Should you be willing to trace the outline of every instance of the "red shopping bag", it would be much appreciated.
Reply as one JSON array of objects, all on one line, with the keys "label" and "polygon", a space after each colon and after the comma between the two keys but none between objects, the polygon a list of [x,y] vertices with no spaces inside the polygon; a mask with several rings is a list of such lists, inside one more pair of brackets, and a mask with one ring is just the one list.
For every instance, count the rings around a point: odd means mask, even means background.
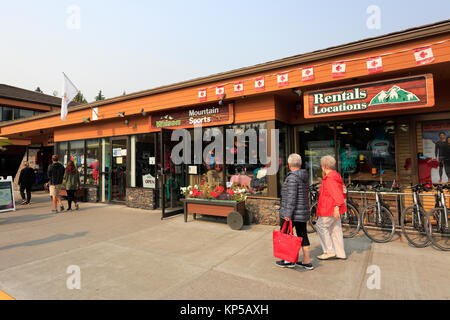
[{"label": "red shopping bag", "polygon": [[[273,230],[273,247],[274,257],[288,261],[294,263],[298,262],[298,258],[300,247],[301,249],[302,238],[298,237],[293,234],[292,220],[289,220],[289,224],[285,221],[283,225],[282,230]],[[285,232],[288,224],[288,229],[286,234]]]}]

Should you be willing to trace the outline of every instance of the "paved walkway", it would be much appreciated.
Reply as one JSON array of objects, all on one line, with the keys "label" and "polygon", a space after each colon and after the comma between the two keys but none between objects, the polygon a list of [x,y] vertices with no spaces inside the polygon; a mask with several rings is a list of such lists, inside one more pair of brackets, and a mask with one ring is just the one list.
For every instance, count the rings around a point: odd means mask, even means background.
[{"label": "paved walkway", "polygon": [[[373,244],[361,233],[357,238],[344,241],[349,260],[320,261],[314,257],[321,253],[318,237],[314,233],[310,239],[315,270],[309,271],[300,268],[283,269],[276,266],[272,253],[272,231],[275,227],[259,225],[246,226],[244,230],[233,231],[222,221],[211,219],[184,222],[182,214],[160,221],[160,212],[133,209],[118,205],[94,204],[81,203],[81,210],[56,215],[51,214],[48,194],[34,194],[32,206],[18,206],[17,212],[0,213],[0,290],[17,299],[386,299],[450,299],[450,253],[431,248],[417,249],[398,239],[386,244]],[[75,276],[67,272],[70,265],[80,267],[81,289],[67,289],[67,281]],[[366,283],[373,284],[374,274],[366,272],[380,269],[380,289],[369,289]]]}]

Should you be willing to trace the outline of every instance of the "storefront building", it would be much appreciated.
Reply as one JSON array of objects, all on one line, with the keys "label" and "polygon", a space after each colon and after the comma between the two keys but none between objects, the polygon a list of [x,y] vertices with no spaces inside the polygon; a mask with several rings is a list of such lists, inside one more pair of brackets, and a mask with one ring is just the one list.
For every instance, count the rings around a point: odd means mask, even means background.
[{"label": "storefront building", "polygon": [[[181,207],[179,187],[207,182],[224,185],[228,182],[237,182],[249,189],[246,207],[251,222],[273,224],[277,221],[281,185],[288,171],[287,156],[294,151],[302,156],[304,168],[309,171],[311,184],[317,182],[321,176],[320,157],[327,154],[335,156],[338,161],[338,170],[346,182],[365,186],[377,183],[408,185],[426,181],[448,183],[450,174],[450,154],[447,162],[444,150],[450,130],[450,20],[429,25],[228,72],[75,107],[69,112],[66,121],[61,121],[57,112],[14,121],[0,126],[0,137],[34,136],[42,129],[52,131],[55,152],[63,163],[70,159],[77,163],[88,200],[125,204],[129,206],[148,209],[175,209]],[[274,142],[278,151],[279,170],[273,175],[265,174],[266,166],[260,162],[253,164],[249,162],[217,165],[215,161],[208,163],[174,165],[169,156],[176,142],[170,140],[172,129],[186,129],[195,140],[194,128],[201,123],[203,134],[212,127],[224,133],[231,128],[238,136],[252,129],[257,133],[278,129],[279,139],[276,143],[269,134],[267,149],[270,155]],[[247,159],[260,152],[261,145],[253,149],[248,138],[243,138]],[[223,155],[236,153],[235,148],[223,145]]]}]

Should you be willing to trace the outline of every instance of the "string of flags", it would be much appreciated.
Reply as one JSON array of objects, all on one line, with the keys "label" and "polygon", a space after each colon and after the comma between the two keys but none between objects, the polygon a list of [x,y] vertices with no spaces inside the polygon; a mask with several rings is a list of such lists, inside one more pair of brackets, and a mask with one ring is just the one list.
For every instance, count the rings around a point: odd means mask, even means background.
[{"label": "string of flags", "polygon": [[[244,93],[244,82],[254,81],[254,90],[258,92],[265,91],[265,78],[275,76],[277,77],[277,85],[281,88],[289,85],[289,74],[294,71],[301,70],[301,82],[314,81],[314,69],[320,66],[326,65],[330,63],[322,63],[300,68],[284,71],[282,73],[270,74],[253,78],[246,79],[233,82],[224,83],[215,87],[216,91],[216,98],[221,99],[225,94],[225,86],[231,84],[233,85],[233,93],[235,97]],[[331,64],[331,74],[333,78],[338,78],[345,77],[347,69],[347,63],[354,61],[365,60],[368,74],[371,74],[383,72],[383,57],[399,53],[411,51],[411,49],[404,49],[398,51],[381,54],[377,56],[349,59],[337,61]],[[432,46],[444,43],[450,41],[449,39],[436,42],[422,47],[412,49],[417,66],[431,63],[435,61],[434,52],[433,54]],[[198,89],[198,98],[200,102],[207,101],[207,89],[215,88],[213,86]]]}]

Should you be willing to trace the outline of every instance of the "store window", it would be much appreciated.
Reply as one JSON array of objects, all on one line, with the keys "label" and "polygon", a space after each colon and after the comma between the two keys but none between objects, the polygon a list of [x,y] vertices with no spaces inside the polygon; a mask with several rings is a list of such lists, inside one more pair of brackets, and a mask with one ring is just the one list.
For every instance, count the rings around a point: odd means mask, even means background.
[{"label": "store window", "polygon": [[302,158],[302,168],[308,170],[311,184],[319,182],[322,177],[322,172],[320,162],[321,157],[328,155],[335,155],[334,126],[320,124],[316,125],[312,124],[297,127],[295,131],[296,132],[295,139],[296,137],[297,152]]},{"label": "store window", "polygon": [[286,177],[289,172],[288,159],[290,152],[290,142],[289,127],[280,123],[277,123],[277,127],[279,134],[278,144],[279,154],[279,159],[278,182],[278,195],[280,195],[282,186]]},{"label": "store window", "polygon": [[100,139],[92,139],[90,140],[86,140],[86,184],[93,185],[99,185],[100,181],[100,157],[101,153],[100,144]]},{"label": "store window", "polygon": [[68,142],[59,142],[57,145],[57,153],[59,161],[60,162],[65,166],[67,165],[68,153],[69,153],[68,146]]},{"label": "store window", "polygon": [[80,183],[83,184],[85,183],[84,179],[85,171],[85,160],[84,145],[85,141],[83,140],[80,140],[76,141],[70,141],[70,160],[72,160],[77,168],[79,172],[80,176]]},{"label": "store window", "polygon": [[[227,146],[225,151],[226,155],[231,154],[234,159],[234,164],[227,164],[225,172],[227,182],[229,182],[247,189],[249,195],[267,195],[267,170],[266,166],[261,164],[259,157],[259,149],[260,129],[266,129],[266,122],[262,123],[256,123],[232,125],[225,127],[227,129],[233,129],[236,137],[242,136],[242,144],[237,137],[234,141],[234,147],[230,148]],[[254,129],[257,135],[256,143],[251,143],[250,139],[245,131]],[[245,159],[238,159],[238,148],[245,148]],[[251,163],[250,159],[257,159],[256,163]]]},{"label": "store window", "polygon": [[396,177],[395,146],[395,127],[393,121],[371,121],[368,122],[340,123],[336,124],[336,144],[338,156],[338,170],[346,183],[354,182],[363,185],[371,184],[375,182],[384,183],[392,183]]},{"label": "store window", "polygon": [[149,133],[151,134],[136,135],[136,143],[135,147],[136,157],[135,161],[136,161],[135,171],[136,179],[136,187],[151,188],[156,188],[157,163],[156,154],[157,148],[157,133]]}]

